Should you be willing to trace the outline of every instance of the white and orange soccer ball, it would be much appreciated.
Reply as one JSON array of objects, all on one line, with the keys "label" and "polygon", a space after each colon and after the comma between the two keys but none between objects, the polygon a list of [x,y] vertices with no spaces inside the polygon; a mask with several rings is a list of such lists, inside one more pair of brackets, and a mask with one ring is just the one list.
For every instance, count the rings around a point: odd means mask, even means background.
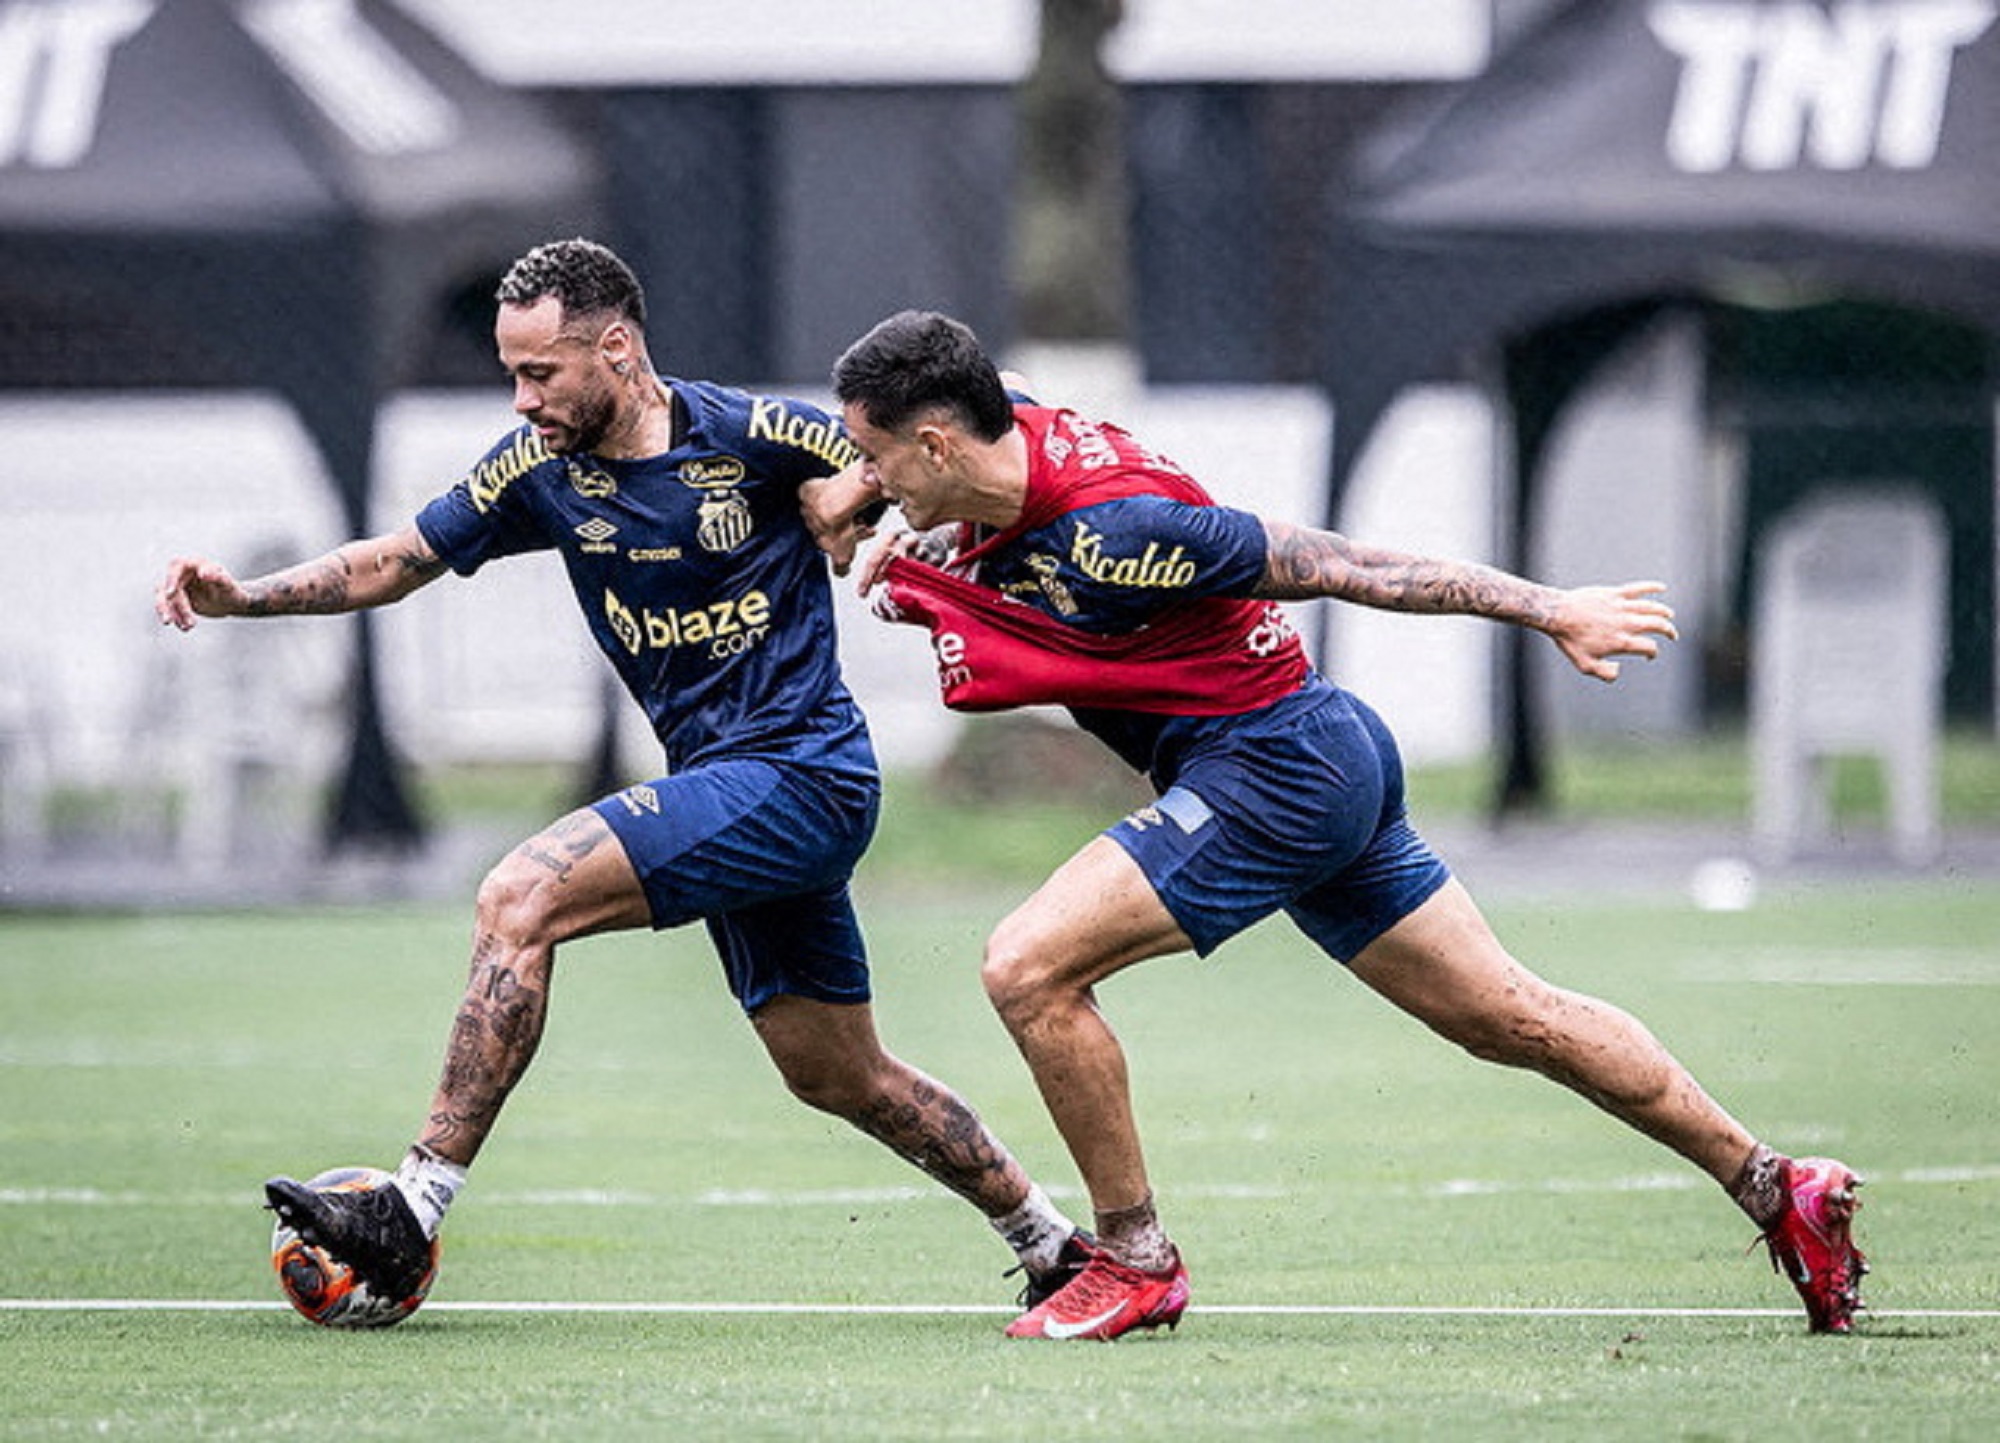
[{"label": "white and orange soccer ball", "polygon": [[[437,1274],[439,1243],[432,1239],[429,1263],[417,1284],[400,1297],[381,1297],[347,1265],[336,1260],[281,1221],[273,1229],[271,1259],[285,1298],[305,1319],[322,1326],[347,1329],[388,1328],[406,1319],[423,1303]],[[319,1191],[362,1191],[395,1185],[389,1173],[373,1167],[342,1167],[323,1172],[309,1180],[306,1186]]]}]

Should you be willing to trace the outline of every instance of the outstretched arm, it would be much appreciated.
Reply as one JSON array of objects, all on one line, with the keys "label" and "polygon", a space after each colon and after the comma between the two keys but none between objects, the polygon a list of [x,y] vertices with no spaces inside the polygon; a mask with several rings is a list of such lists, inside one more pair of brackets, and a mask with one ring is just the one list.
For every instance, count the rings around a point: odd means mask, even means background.
[{"label": "outstretched arm", "polygon": [[1277,601],[1327,597],[1385,609],[1424,614],[1476,615],[1545,632],[1580,672],[1607,681],[1616,680],[1619,656],[1656,657],[1662,639],[1675,639],[1672,608],[1656,598],[1665,586],[1652,581],[1566,589],[1547,586],[1480,564],[1430,558],[1363,544],[1334,532],[1265,521],[1268,549],[1264,577],[1252,594]]},{"label": "outstretched arm", "polygon": [[393,533],[347,543],[320,557],[255,579],[240,581],[218,562],[197,558],[175,558],[156,592],[155,609],[160,621],[188,631],[200,617],[336,614],[375,607],[398,601],[442,573],[446,569],[414,524]]}]

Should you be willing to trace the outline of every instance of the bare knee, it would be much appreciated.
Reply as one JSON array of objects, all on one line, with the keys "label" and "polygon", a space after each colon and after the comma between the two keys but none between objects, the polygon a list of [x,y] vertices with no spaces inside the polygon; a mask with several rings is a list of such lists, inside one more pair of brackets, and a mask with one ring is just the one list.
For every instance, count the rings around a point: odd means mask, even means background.
[{"label": "bare knee", "polygon": [[476,894],[475,918],[478,935],[498,939],[516,950],[543,950],[562,940],[554,924],[555,906],[550,890],[552,880],[546,870],[524,861],[517,855],[511,855],[494,866],[483,879]]},{"label": "bare knee", "polygon": [[983,953],[980,977],[990,1003],[1011,1030],[1028,1021],[1046,1006],[1052,990],[1051,977],[1020,930],[1003,923],[988,939]]},{"label": "bare knee", "polygon": [[852,1121],[876,1105],[889,1089],[889,1078],[898,1064],[882,1050],[870,1023],[847,1015],[844,1010],[803,1007],[794,999],[780,998],[762,1008],[751,1018],[765,1049],[791,1096],[809,1107]]},{"label": "bare knee", "polygon": [[866,1107],[872,1089],[866,1086],[863,1075],[851,1066],[831,1063],[824,1059],[805,1060],[778,1058],[775,1063],[791,1096],[804,1105],[835,1116],[851,1119]]}]

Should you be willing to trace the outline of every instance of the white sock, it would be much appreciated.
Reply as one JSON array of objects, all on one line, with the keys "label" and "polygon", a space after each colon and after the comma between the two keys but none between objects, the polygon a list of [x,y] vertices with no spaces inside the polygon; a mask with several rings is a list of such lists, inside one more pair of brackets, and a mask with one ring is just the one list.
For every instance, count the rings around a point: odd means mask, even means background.
[{"label": "white sock", "polygon": [[1031,1275],[1043,1274],[1056,1265],[1063,1245],[1075,1231],[1075,1225],[1052,1204],[1039,1185],[1031,1184],[1028,1194],[1020,1205],[1004,1216],[988,1219],[994,1229],[1008,1244]]},{"label": "white sock", "polygon": [[467,1169],[441,1157],[420,1145],[413,1145],[394,1175],[395,1181],[428,1237],[435,1237],[447,1210],[467,1179]]}]

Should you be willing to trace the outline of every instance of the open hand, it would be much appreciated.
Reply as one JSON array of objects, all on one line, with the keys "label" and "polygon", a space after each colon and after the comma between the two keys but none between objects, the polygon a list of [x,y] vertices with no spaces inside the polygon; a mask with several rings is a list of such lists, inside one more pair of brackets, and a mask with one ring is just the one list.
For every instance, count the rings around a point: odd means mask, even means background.
[{"label": "open hand", "polygon": [[155,593],[155,611],[161,623],[186,631],[195,625],[197,617],[220,617],[244,614],[249,604],[247,593],[234,576],[218,562],[195,558],[176,558],[170,562],[166,574]]},{"label": "open hand", "polygon": [[1583,674],[1608,682],[1615,681],[1621,672],[1616,657],[1631,656],[1651,660],[1659,654],[1661,641],[1678,639],[1671,606],[1656,598],[1667,589],[1662,582],[1648,581],[1612,586],[1579,587],[1565,592],[1544,629],[1571,663]]}]

